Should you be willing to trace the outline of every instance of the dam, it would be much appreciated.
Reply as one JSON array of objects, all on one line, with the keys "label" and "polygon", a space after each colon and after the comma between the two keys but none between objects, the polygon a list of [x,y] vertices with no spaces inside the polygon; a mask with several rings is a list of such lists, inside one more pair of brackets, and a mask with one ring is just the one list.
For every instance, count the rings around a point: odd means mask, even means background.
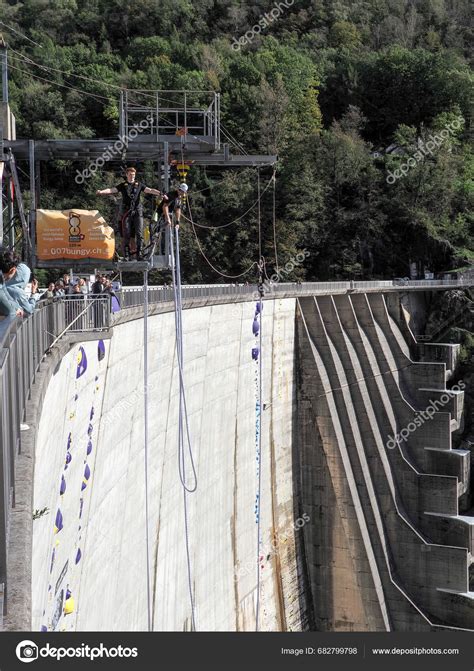
[{"label": "dam", "polygon": [[[187,631],[192,628],[189,590],[194,597],[196,628],[201,631],[255,631],[258,599],[260,631],[433,631],[439,629],[474,629],[472,570],[473,517],[470,513],[470,450],[453,448],[453,435],[462,429],[464,384],[454,378],[459,345],[417,342],[417,320],[429,292],[447,290],[461,281],[424,282],[398,288],[394,282],[343,282],[276,286],[265,296],[261,318],[261,408],[259,404],[259,364],[254,357],[255,286],[183,287],[184,375],[191,447],[197,476],[197,490],[189,494],[186,521],[178,464],[179,372],[171,291],[153,287],[149,293],[147,388],[149,401],[148,490],[144,472],[144,422],[143,290],[123,290],[122,309],[97,328],[70,330],[51,347],[51,333],[61,332],[60,303],[43,307],[21,326],[1,322],[3,399],[15,371],[26,365],[15,401],[2,405],[3,493],[1,580],[5,587],[3,627],[14,631],[145,631],[147,627],[147,558],[150,566],[152,628],[156,631]],[[29,428],[19,432],[20,418]],[[257,523],[262,532],[257,548]],[[144,540],[149,533],[149,557]]]}]

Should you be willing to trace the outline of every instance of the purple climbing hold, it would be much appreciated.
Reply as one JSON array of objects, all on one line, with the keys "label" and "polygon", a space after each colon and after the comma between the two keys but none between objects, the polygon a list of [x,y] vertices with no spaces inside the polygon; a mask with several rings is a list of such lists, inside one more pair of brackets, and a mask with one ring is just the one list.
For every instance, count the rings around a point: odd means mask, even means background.
[{"label": "purple climbing hold", "polygon": [[92,407],[90,413],[90,420],[92,421],[95,412],[94,407]]},{"label": "purple climbing hold", "polygon": [[72,456],[70,452],[68,451],[66,455],[66,457],[65,461],[68,466],[72,460]]},{"label": "purple climbing hold", "polygon": [[258,360],[259,354],[259,349],[257,346],[256,348],[252,348],[252,359],[256,361]]},{"label": "purple climbing hold", "polygon": [[259,333],[260,328],[258,320],[256,318],[253,320],[252,331],[255,336],[257,336]]},{"label": "purple climbing hold", "polygon": [[71,592],[68,587],[66,590],[66,594],[65,596],[66,600],[70,598],[71,596]]},{"label": "purple climbing hold", "polygon": [[[48,630],[47,626],[42,624],[40,632],[41,631],[42,632],[47,632]],[[25,660],[22,660],[22,661],[26,661]],[[27,661],[28,661],[30,660],[26,660]]]},{"label": "purple climbing hold", "polygon": [[70,432],[68,436],[67,446],[67,450],[69,450],[71,445],[72,439],[72,435]]},{"label": "purple climbing hold", "polygon": [[92,451],[93,448],[92,441],[89,440],[87,447],[87,455],[90,455]]},{"label": "purple climbing hold", "polygon": [[83,510],[84,499],[82,497],[80,500],[80,504],[79,519],[81,519]]},{"label": "purple climbing hold", "polygon": [[65,476],[62,476],[61,480],[60,491],[60,495],[63,496],[66,490],[66,481],[64,477]]},{"label": "purple climbing hold", "polygon": [[86,372],[87,368],[87,357],[84,348],[80,347],[78,352],[77,361],[76,375],[76,379],[82,376]]},{"label": "purple climbing hold", "polygon": [[54,531],[55,534],[61,531],[63,527],[63,517],[60,509],[57,510]]},{"label": "purple climbing hold", "polygon": [[77,551],[75,562],[76,566],[80,561],[82,556],[81,550],[79,548]]},{"label": "purple climbing hold", "polygon": [[105,356],[105,344],[103,340],[99,340],[98,343],[98,358],[99,362],[102,361]]},{"label": "purple climbing hold", "polygon": [[89,424],[87,434],[88,432],[88,436],[90,437],[93,431],[93,425],[91,424]]},{"label": "purple climbing hold", "polygon": [[260,314],[262,308],[263,311],[263,303],[258,302],[256,305],[256,314]]}]

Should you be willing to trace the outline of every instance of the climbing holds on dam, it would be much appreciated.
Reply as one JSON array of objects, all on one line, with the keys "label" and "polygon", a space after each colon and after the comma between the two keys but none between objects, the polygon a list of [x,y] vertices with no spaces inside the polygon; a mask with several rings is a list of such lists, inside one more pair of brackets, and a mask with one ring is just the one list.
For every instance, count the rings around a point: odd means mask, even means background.
[{"label": "climbing holds on dam", "polygon": [[[105,344],[99,345],[95,342],[78,346],[73,350],[68,368],[69,386],[65,396],[67,400],[66,413],[67,423],[64,435],[64,461],[60,466],[55,488],[57,498],[56,515],[51,522],[47,563],[50,586],[47,593],[43,592],[42,603],[43,617],[36,623],[36,628],[45,627],[44,631],[67,631],[75,629],[79,592],[79,574],[82,570],[83,561],[83,533],[87,525],[85,492],[90,491],[93,464],[90,459],[94,457],[95,439],[98,431],[99,413],[97,409],[101,407],[102,383],[107,352]],[[78,458],[83,460],[82,467],[74,462]]]},{"label": "climbing holds on dam", "polygon": [[98,343],[98,351],[97,349],[98,357],[98,361],[100,362],[104,359],[106,351],[105,348],[105,344],[103,340],[99,340]]},{"label": "climbing holds on dam", "polygon": [[83,481],[81,487],[81,491],[83,491],[86,489],[91,473],[90,468],[88,464],[86,464],[84,472]]},{"label": "climbing holds on dam", "polygon": [[57,510],[57,511],[54,528],[54,534],[56,534],[60,532],[63,528],[63,516],[60,509]]},{"label": "climbing holds on dam", "polygon": [[255,370],[254,378],[255,386],[255,441],[256,481],[257,487],[254,511],[257,528],[256,551],[256,594],[255,617],[255,630],[259,631],[260,586],[260,572],[263,567],[261,563],[261,466],[262,444],[261,426],[262,394],[262,314],[263,305],[262,300],[263,293],[260,290],[260,299],[256,304],[252,326],[252,332],[258,343],[252,350],[252,359],[254,360]]},{"label": "climbing holds on dam", "polygon": [[64,611],[64,615],[68,615],[73,613],[75,609],[75,601],[70,590],[68,588],[66,591],[64,606],[63,611]]},{"label": "climbing holds on dam", "polygon": [[87,358],[86,353],[83,347],[81,345],[78,352],[77,364],[76,375],[76,379],[80,378],[87,370]]}]

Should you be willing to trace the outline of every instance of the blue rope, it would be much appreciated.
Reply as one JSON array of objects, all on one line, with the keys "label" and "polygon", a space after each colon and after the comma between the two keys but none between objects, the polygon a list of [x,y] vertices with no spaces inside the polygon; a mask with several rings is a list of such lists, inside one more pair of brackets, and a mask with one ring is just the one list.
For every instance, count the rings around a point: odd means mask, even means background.
[{"label": "blue rope", "polygon": [[[183,371],[183,340],[182,317],[182,298],[179,239],[179,228],[176,228],[176,255],[174,249],[173,228],[170,232],[171,244],[171,263],[172,267],[175,310],[176,344],[179,373],[179,409],[178,432],[178,464],[180,480],[183,488],[183,497],[185,532],[185,539],[187,566],[188,587],[191,609],[192,630],[196,632],[194,593],[193,595],[189,534],[188,506],[187,495],[196,491],[197,487],[197,476],[191,443]],[[186,435],[187,448],[191,465],[194,484],[189,487],[186,480],[185,445],[185,437]]]},{"label": "blue rope", "polygon": [[148,390],[148,271],[144,271],[144,276],[144,458],[145,480],[145,509],[146,531],[145,537],[146,545],[146,575],[147,597],[147,620],[148,632],[152,631],[151,585],[150,582],[150,552],[149,529],[149,469],[148,458],[149,436],[149,423],[148,419],[149,415]]}]

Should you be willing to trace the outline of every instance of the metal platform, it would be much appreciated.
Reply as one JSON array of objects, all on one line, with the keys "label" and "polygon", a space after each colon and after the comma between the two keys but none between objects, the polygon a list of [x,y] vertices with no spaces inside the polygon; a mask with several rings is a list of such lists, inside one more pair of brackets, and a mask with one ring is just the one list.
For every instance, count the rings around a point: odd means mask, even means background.
[{"label": "metal platform", "polygon": [[[41,206],[41,162],[60,159],[83,163],[84,172],[79,174],[83,183],[88,177],[83,175],[89,170],[94,172],[109,167],[123,166],[124,161],[140,162],[151,161],[158,163],[158,188],[166,193],[170,189],[171,166],[176,166],[179,178],[184,179],[181,164],[222,168],[274,166],[278,157],[274,155],[249,155],[243,152],[231,155],[230,144],[221,142],[221,137],[227,137],[240,151],[240,147],[221,123],[220,94],[213,91],[173,90],[124,90],[120,94],[118,135],[108,138],[82,139],[17,139],[14,134],[6,135],[0,122],[0,163],[9,166],[16,196],[16,207],[21,224],[20,241],[12,240],[22,251],[22,257],[27,259],[31,267],[76,269],[80,271],[97,268],[133,272],[170,268],[170,262],[168,234],[162,255],[150,255],[150,261],[133,261],[105,262],[98,259],[59,259],[52,261],[42,261],[36,258],[36,212]],[[27,218],[16,173],[15,160],[27,160],[29,165],[30,212]],[[15,220],[12,200],[6,196],[9,224]],[[3,238],[3,202],[0,196],[0,243]],[[2,94],[3,103],[8,106],[8,89],[3,85]],[[5,64],[2,70],[3,81],[7,84],[8,72]],[[3,176],[0,170],[0,194],[2,194]],[[13,229],[7,232],[13,237]],[[92,163],[97,167],[92,171]]]},{"label": "metal platform", "polygon": [[170,258],[163,255],[154,255],[149,260],[131,261],[120,261],[114,264],[114,268],[121,272],[140,272],[149,271],[153,269],[162,269],[169,268],[171,264]]},{"label": "metal platform", "polygon": [[[217,150],[202,137],[183,136],[183,144],[178,136],[161,136],[157,138],[150,138],[130,141],[126,150],[126,159],[131,161],[162,160],[164,156],[168,156],[168,160],[180,160],[183,151],[184,159],[193,161],[193,165],[224,167],[246,167],[271,166],[275,164],[279,158],[275,155],[249,155],[231,154],[228,145],[224,144]],[[42,161],[61,159],[81,162],[97,160],[110,152],[116,142],[120,142],[120,136],[114,138],[86,140],[35,140],[19,139],[12,141],[5,141],[5,146],[11,149],[17,159],[24,159]],[[114,157],[104,163],[122,163],[124,152],[117,152]]]}]

